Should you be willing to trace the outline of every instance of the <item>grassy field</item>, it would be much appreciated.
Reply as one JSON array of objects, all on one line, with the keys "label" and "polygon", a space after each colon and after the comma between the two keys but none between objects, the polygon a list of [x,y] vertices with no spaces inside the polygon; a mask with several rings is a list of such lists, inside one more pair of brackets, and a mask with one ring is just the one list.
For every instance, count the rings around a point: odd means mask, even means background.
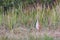
[{"label": "grassy field", "polygon": [[[36,8],[32,7],[26,7],[24,10],[21,3],[21,5],[17,8],[19,9],[17,9],[13,7],[13,8],[14,9],[10,10],[7,11],[7,15],[4,16],[3,13],[1,6],[0,9],[0,40],[60,40],[59,38],[60,36],[55,35],[57,36],[54,35],[54,37],[53,35],[54,33],[53,32],[55,32],[60,31],[60,4],[58,5],[56,5],[55,9],[54,6],[51,10],[48,6],[48,9],[45,9],[45,7],[43,8],[39,5],[38,4]],[[38,18],[39,22],[40,23],[42,28],[41,32],[37,32],[35,27],[37,18],[37,14],[38,14]],[[48,35],[47,34],[51,31],[51,33]],[[48,31],[49,29],[50,31]],[[60,35],[59,33],[58,35]],[[51,37],[51,35],[52,35],[52,36]]]}]

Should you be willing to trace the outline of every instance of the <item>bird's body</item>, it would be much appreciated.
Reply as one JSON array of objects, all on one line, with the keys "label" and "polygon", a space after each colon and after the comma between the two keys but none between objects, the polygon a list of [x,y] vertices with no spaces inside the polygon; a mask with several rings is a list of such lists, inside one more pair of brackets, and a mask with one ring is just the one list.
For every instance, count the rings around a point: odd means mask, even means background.
[{"label": "bird's body", "polygon": [[39,22],[38,21],[37,19],[36,26],[36,30],[39,31],[41,30],[41,26]]}]

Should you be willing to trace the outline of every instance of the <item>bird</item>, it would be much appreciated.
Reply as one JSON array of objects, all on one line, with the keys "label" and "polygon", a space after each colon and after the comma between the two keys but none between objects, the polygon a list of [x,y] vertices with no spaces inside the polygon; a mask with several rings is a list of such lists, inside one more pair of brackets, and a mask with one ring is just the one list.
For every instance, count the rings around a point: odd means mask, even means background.
[{"label": "bird", "polygon": [[37,3],[37,10],[36,21],[36,30],[40,32],[41,30],[41,24],[39,23],[39,19],[40,15],[39,17],[40,11],[39,13],[40,10],[40,8]]}]

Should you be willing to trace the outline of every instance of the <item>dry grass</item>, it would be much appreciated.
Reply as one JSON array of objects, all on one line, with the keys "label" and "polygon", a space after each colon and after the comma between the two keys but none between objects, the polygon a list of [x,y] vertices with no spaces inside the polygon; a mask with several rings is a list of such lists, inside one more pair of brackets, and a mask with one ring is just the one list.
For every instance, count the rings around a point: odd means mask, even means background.
[{"label": "dry grass", "polygon": [[[22,5],[21,6],[19,6],[19,9],[16,9],[14,8],[12,9],[11,13],[10,11],[8,11],[8,15],[4,16],[1,14],[1,16],[0,16],[0,25],[2,25],[0,26],[0,40],[53,40],[53,39],[56,40],[55,38],[59,38],[60,37],[60,5],[57,5],[56,8],[53,8],[51,10],[49,8],[47,10],[44,7],[42,12],[42,8],[38,5],[35,10],[35,8],[32,8],[30,9],[30,7],[23,11],[22,11]],[[35,24],[36,24],[36,17],[37,17],[37,13],[38,13],[38,19],[40,24],[41,23],[42,24],[42,29],[41,32],[39,32],[35,29]],[[17,13],[19,14],[17,15]],[[58,40],[58,39],[57,40]]]}]

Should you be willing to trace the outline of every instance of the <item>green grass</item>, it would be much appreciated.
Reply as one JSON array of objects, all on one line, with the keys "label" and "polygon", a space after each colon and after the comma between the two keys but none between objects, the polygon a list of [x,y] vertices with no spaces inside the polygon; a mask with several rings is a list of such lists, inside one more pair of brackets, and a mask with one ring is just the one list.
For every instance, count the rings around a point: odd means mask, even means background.
[{"label": "green grass", "polygon": [[[18,23],[19,21],[20,25],[22,25],[23,24],[24,26],[29,27],[29,28],[33,26],[34,28],[36,21],[37,20],[36,17],[37,17],[37,13],[38,13],[38,19],[41,25],[42,24],[42,26],[46,27],[50,25],[50,26],[52,25],[55,26],[58,25],[59,22],[58,21],[60,20],[58,13],[59,14],[55,8],[53,8],[50,10],[48,9],[47,10],[45,8],[43,8],[43,11],[42,10],[40,10],[40,8],[38,8],[40,6],[36,7],[36,9],[31,9],[31,10],[29,10],[30,8],[25,8],[28,9],[28,10],[25,10],[25,12],[21,10],[23,10],[23,8],[22,8],[22,4],[21,4],[18,9],[15,8],[12,9],[12,11],[8,11],[8,15],[5,16],[5,17],[3,17],[3,18],[5,18],[3,19],[5,21],[6,25],[8,25],[11,30],[17,22]],[[0,25],[2,21],[2,15],[0,15]],[[1,12],[2,13],[2,12]],[[5,19],[5,20],[4,19]]]}]

